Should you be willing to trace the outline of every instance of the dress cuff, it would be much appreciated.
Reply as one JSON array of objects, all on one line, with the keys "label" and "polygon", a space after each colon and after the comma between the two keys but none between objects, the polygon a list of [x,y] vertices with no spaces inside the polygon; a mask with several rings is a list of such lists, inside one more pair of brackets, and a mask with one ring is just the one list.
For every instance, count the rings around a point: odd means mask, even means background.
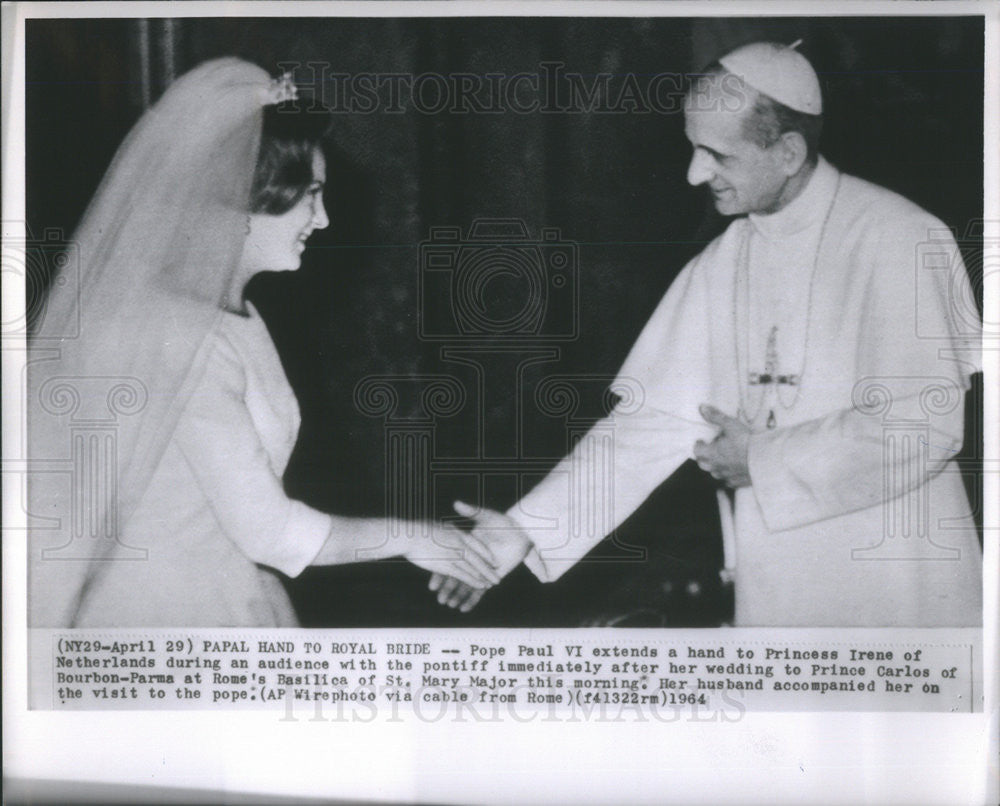
[{"label": "dress cuff", "polygon": [[330,535],[332,525],[330,516],[310,507],[300,501],[292,501],[290,515],[274,560],[268,564],[292,578],[296,577],[311,564]]}]

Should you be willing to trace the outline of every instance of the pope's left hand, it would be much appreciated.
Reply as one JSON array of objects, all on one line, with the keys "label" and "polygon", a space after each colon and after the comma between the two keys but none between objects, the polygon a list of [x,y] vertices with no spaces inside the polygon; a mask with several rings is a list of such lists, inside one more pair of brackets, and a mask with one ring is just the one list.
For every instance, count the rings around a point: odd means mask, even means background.
[{"label": "pope's left hand", "polygon": [[701,416],[708,422],[719,427],[719,433],[710,444],[698,439],[694,447],[694,456],[701,468],[730,487],[737,488],[751,485],[748,462],[750,427],[737,418],[731,417],[710,405],[704,404],[700,407]]}]

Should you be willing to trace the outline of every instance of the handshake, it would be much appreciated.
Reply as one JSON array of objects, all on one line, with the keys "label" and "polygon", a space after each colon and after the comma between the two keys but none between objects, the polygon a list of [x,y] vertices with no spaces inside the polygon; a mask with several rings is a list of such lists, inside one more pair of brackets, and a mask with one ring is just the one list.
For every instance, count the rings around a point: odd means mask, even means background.
[{"label": "handshake", "polygon": [[[454,507],[458,514],[474,521],[472,532],[465,532],[453,526],[438,525],[434,531],[433,557],[408,555],[409,559],[432,573],[429,588],[436,592],[439,603],[467,612],[476,606],[484,593],[523,561],[533,544],[521,526],[510,516],[488,509],[478,509],[462,502],[455,502]],[[717,435],[710,443],[698,439],[693,448],[693,455],[700,467],[727,486],[735,489],[751,485],[748,464],[750,427],[736,417],[732,417],[706,403],[699,408],[704,420],[717,428]]]},{"label": "handshake", "polygon": [[478,567],[486,566],[490,576],[479,575],[480,585],[476,586],[441,571],[434,571],[429,582],[430,590],[437,592],[437,599],[440,604],[466,612],[476,606],[485,592],[519,565],[532,547],[532,543],[518,523],[508,516],[493,510],[476,508],[456,500],[454,507],[457,514],[475,520],[473,531],[464,534],[461,546]]}]

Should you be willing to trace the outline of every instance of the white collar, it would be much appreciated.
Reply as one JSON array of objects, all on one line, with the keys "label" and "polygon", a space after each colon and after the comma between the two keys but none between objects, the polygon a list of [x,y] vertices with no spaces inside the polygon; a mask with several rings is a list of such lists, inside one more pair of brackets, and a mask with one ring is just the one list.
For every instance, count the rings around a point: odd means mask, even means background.
[{"label": "white collar", "polygon": [[837,185],[839,172],[820,155],[812,175],[803,189],[794,199],[777,212],[766,215],[750,213],[748,218],[756,231],[767,239],[776,239],[794,234],[823,221],[833,200]]}]

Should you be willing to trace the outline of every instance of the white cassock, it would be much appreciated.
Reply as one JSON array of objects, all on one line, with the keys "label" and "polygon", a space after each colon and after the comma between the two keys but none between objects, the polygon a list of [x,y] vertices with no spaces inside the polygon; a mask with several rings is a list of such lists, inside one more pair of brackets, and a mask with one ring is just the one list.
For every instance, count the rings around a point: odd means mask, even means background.
[{"label": "white cassock", "polygon": [[895,193],[839,172],[822,158],[803,192],[777,214],[739,218],[680,272],[623,364],[616,387],[638,391],[593,428],[552,472],[509,511],[536,544],[524,562],[543,582],[556,579],[623,521],[692,454],[695,441],[713,439],[717,431],[699,415],[699,404],[708,403],[751,424],[750,486],[736,490],[734,507],[720,492],[728,564],[734,565],[737,626],[970,626],[982,623],[981,548],[955,457],[963,438],[963,404],[970,374],[981,369],[979,317],[955,241],[941,222]]}]

